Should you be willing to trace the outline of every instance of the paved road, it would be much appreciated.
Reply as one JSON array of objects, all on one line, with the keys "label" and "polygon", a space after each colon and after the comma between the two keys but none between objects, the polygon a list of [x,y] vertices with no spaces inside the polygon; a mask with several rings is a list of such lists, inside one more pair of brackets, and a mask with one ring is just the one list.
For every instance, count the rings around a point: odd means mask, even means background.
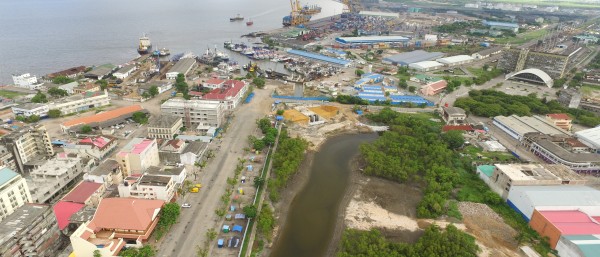
[{"label": "paved road", "polygon": [[[178,256],[187,257],[196,256],[197,246],[202,244],[205,240],[205,234],[208,229],[213,228],[217,229],[216,225],[219,220],[214,211],[221,205],[220,198],[227,186],[226,178],[234,176],[234,171],[238,158],[243,156],[243,148],[247,146],[247,137],[256,131],[256,119],[260,118],[267,114],[273,102],[269,95],[270,90],[255,90],[256,95],[250,104],[241,105],[234,113],[234,117],[228,130],[222,139],[221,148],[202,173],[198,181],[204,185],[199,194],[189,193],[179,202],[189,202],[193,208],[183,209],[178,224],[174,225],[166,237],[157,245],[158,251],[157,257],[173,257]],[[213,142],[210,147],[215,148],[218,143]]]}]

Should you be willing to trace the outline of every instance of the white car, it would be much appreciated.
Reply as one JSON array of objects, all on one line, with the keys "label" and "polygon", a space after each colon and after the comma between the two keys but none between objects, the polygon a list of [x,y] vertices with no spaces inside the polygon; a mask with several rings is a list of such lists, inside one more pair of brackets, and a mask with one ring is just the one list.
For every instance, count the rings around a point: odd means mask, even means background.
[{"label": "white car", "polygon": [[191,208],[191,205],[188,203],[184,203],[184,205],[183,203],[181,207],[184,208]]}]

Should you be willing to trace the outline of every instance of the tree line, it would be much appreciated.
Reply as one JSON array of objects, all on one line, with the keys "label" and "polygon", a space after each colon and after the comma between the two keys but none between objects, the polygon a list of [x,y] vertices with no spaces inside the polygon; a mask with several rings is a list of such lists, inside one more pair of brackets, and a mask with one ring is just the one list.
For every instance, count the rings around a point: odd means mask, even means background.
[{"label": "tree line", "polygon": [[308,145],[307,141],[299,137],[293,138],[288,136],[287,130],[283,129],[280,133],[278,147],[273,155],[272,176],[268,181],[269,197],[274,203],[279,200],[281,191],[287,184],[289,180],[297,171],[304,158],[305,151]]}]

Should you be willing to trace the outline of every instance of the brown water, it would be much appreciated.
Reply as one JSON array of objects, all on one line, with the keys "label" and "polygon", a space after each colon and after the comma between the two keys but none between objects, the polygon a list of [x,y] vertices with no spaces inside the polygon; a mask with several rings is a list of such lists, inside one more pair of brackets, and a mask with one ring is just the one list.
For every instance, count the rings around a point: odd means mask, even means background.
[{"label": "brown water", "polygon": [[310,177],[305,186],[295,197],[291,203],[287,218],[280,235],[274,246],[271,257],[319,257],[325,255],[334,232],[338,210],[349,182],[350,170],[350,160],[358,154],[360,144],[372,141],[377,138],[377,134],[356,134],[337,136],[326,141],[315,156],[310,172]]}]

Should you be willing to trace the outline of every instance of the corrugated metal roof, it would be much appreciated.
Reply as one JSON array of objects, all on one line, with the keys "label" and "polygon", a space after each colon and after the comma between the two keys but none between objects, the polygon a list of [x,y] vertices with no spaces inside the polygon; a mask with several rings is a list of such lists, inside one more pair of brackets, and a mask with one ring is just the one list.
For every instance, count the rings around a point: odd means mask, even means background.
[{"label": "corrugated metal roof", "polygon": [[292,54],[308,58],[317,60],[336,64],[345,66],[351,63],[351,61],[331,57],[319,54],[307,52],[306,51],[296,50],[293,49],[288,51],[289,54]]},{"label": "corrugated metal roof", "polygon": [[12,170],[6,167],[0,169],[0,186],[4,185],[6,183],[15,177],[19,175],[18,174]]},{"label": "corrugated metal roof", "polygon": [[594,147],[598,149],[600,149],[600,127],[596,127],[596,128],[587,129],[585,130],[579,131],[575,133],[575,136],[580,139],[585,143],[590,144]]},{"label": "corrugated metal roof", "polygon": [[534,207],[537,206],[600,206],[600,191],[586,186],[564,185],[558,186],[513,186],[509,195],[520,193],[526,195],[528,199]]},{"label": "corrugated metal roof", "polygon": [[474,60],[474,58],[470,56],[466,55],[455,55],[457,56],[453,56],[442,58],[437,59],[436,61],[442,63],[447,64],[451,64],[461,62],[469,61]]},{"label": "corrugated metal roof", "polygon": [[409,64],[410,69],[411,68],[418,69],[427,69],[432,68],[439,67],[443,66],[443,64],[436,61],[420,61],[422,62],[418,62]]},{"label": "corrugated metal roof", "polygon": [[394,63],[399,63],[405,65],[422,62],[425,61],[429,61],[434,60],[443,56],[444,54],[440,52],[427,52],[423,50],[414,50],[416,51],[407,52],[394,55],[386,57],[382,60],[387,61]]}]

